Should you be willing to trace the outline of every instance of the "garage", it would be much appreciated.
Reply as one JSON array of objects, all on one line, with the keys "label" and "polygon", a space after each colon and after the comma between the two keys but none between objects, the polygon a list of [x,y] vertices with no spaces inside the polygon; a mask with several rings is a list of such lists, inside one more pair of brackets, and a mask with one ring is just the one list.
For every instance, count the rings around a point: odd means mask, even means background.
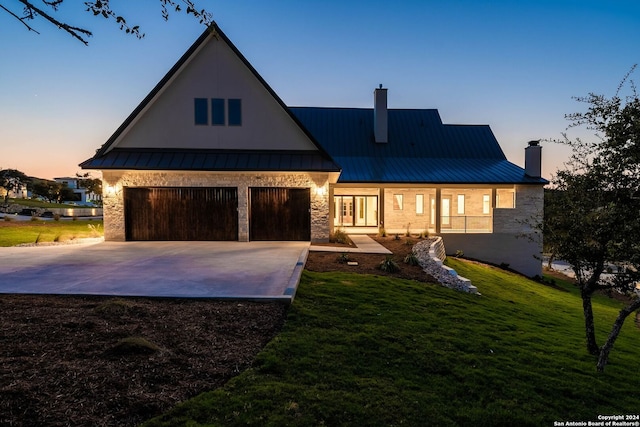
[{"label": "garage", "polygon": [[250,225],[249,232],[250,240],[269,240],[310,241],[310,188],[250,188]]},{"label": "garage", "polygon": [[238,195],[237,188],[223,187],[164,187],[138,188],[124,187],[125,232],[126,240],[135,241],[188,241],[192,240],[211,241],[227,241],[238,240]]}]

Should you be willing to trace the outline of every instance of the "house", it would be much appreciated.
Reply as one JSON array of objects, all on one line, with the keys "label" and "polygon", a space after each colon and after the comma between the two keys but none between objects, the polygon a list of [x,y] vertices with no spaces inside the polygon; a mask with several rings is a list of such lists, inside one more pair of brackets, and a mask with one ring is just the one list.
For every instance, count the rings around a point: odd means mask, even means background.
[{"label": "house", "polygon": [[63,202],[70,202],[82,205],[91,205],[93,202],[101,200],[102,195],[89,192],[86,188],[82,187],[80,179],[76,177],[58,177],[53,180],[67,187],[73,191],[73,198],[69,200],[63,200]]},{"label": "house", "polygon": [[73,191],[73,198],[69,200],[64,200],[61,202],[70,202],[83,204],[87,203],[87,198],[86,189],[80,187],[78,180],[78,178],[70,177],[58,177],[53,179],[54,181],[61,184],[67,187]]},{"label": "house", "polygon": [[19,188],[10,190],[8,191],[4,188],[0,188],[0,199],[4,199],[6,197],[16,199],[27,199],[28,195],[27,185],[20,185]]},{"label": "house", "polygon": [[287,107],[216,24],[211,26],[190,48],[91,159],[79,165],[84,169],[102,170],[105,239],[110,240],[294,240],[327,241],[333,229],[342,228],[351,233],[375,233],[382,227],[387,233],[428,232],[442,235],[449,251],[463,250],[466,255],[497,263],[505,263],[527,275],[540,274],[541,243],[532,227],[522,221],[542,215],[544,179],[540,175],[541,147],[533,141],[526,149],[525,169],[508,162],[489,126],[443,124],[437,110],[387,109],[387,89],[381,87],[374,90],[374,105],[371,109]]}]

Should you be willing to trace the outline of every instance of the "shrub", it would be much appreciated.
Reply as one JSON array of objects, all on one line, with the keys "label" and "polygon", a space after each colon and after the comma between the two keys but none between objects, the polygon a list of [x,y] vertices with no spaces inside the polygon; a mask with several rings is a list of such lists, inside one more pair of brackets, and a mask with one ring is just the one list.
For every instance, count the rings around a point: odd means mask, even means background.
[{"label": "shrub", "polygon": [[380,237],[386,237],[387,235],[386,231],[384,227],[379,227],[379,233],[378,233]]},{"label": "shrub", "polygon": [[429,238],[429,231],[425,229],[425,230],[420,233],[420,238],[424,238],[425,239]]},{"label": "shrub", "polygon": [[116,299],[109,300],[102,303],[95,308],[95,311],[99,314],[109,316],[120,316],[126,314],[133,308],[133,304],[127,300],[121,299],[116,298]]},{"label": "shrub", "polygon": [[419,260],[415,253],[414,252],[408,253],[404,259],[404,263],[405,263],[412,266],[418,266],[420,265]]},{"label": "shrub", "polygon": [[344,230],[339,229],[334,231],[332,235],[330,237],[330,241],[334,243],[347,244],[349,243],[349,239],[348,236]]},{"label": "shrub", "polygon": [[61,234],[60,235],[56,235],[55,239],[54,237],[54,242],[63,243],[61,242],[66,242],[70,240],[73,240],[73,237],[70,238],[69,235]]},{"label": "shrub", "polygon": [[350,257],[348,253],[340,253],[337,258],[337,262],[342,263],[342,264],[347,263],[350,259]]},{"label": "shrub", "polygon": [[406,228],[405,235],[406,237],[410,237],[411,236],[410,229],[410,225],[412,224],[408,223]]},{"label": "shrub", "polygon": [[5,215],[4,217],[4,221],[9,222],[14,220],[14,218]]},{"label": "shrub", "polygon": [[404,243],[404,244],[408,246],[412,246],[414,243],[414,241],[410,239],[406,239]]},{"label": "shrub", "polygon": [[401,270],[400,269],[400,268],[396,262],[389,256],[387,256],[385,260],[382,261],[379,265],[379,269],[385,272],[391,273],[395,273]]},{"label": "shrub", "polygon": [[394,240],[400,240],[400,238],[399,234],[396,233],[394,237]]},{"label": "shrub", "polygon": [[34,216],[31,217],[30,221],[34,222],[39,221],[39,218],[38,217],[34,215]]},{"label": "shrub", "polygon": [[57,213],[56,212],[53,216],[53,220],[56,221],[60,221],[61,215]]},{"label": "shrub", "polygon": [[152,354],[160,351],[160,348],[154,343],[142,337],[128,337],[120,340],[107,352],[116,355],[124,355],[147,354]]},{"label": "shrub", "polygon": [[456,258],[460,258],[464,256],[464,252],[462,250],[458,249],[457,251],[456,249],[455,256]]},{"label": "shrub", "polygon": [[87,226],[91,231],[92,236],[95,237],[100,237],[101,235],[100,229],[100,225],[99,223],[96,227],[92,224],[88,224]]}]

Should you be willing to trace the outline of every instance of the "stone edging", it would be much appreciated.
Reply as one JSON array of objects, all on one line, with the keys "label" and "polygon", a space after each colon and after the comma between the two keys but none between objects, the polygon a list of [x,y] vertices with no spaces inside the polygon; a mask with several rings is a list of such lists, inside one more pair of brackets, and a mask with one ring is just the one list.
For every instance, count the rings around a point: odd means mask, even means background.
[{"label": "stone edging", "polygon": [[434,238],[430,238],[414,245],[413,251],[418,259],[420,264],[424,271],[434,277],[441,285],[458,291],[476,294],[480,295],[476,286],[472,285],[471,280],[458,275],[454,269],[444,265],[442,260],[437,256],[439,255],[446,258],[444,244],[440,236]]}]

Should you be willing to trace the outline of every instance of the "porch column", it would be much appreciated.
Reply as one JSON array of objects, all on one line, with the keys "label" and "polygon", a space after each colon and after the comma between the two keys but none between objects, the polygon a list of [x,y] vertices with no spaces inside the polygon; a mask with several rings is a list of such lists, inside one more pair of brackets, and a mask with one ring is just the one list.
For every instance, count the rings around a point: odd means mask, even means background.
[{"label": "porch column", "polygon": [[497,204],[497,187],[496,189],[495,187],[491,189],[491,209],[496,208]]},{"label": "porch column", "polygon": [[435,203],[435,231],[437,234],[441,233],[441,209],[442,211],[441,203],[441,188],[437,187],[439,188],[436,188]]},{"label": "porch column", "polygon": [[329,211],[329,229],[330,237],[334,232],[335,210],[334,190],[334,186],[330,184],[327,186],[329,187],[329,191],[328,195],[329,199],[328,201]]},{"label": "porch column", "polygon": [[378,205],[378,227],[385,227],[384,224],[384,214],[385,198],[384,194],[385,192],[385,188],[381,186],[379,189]]}]

